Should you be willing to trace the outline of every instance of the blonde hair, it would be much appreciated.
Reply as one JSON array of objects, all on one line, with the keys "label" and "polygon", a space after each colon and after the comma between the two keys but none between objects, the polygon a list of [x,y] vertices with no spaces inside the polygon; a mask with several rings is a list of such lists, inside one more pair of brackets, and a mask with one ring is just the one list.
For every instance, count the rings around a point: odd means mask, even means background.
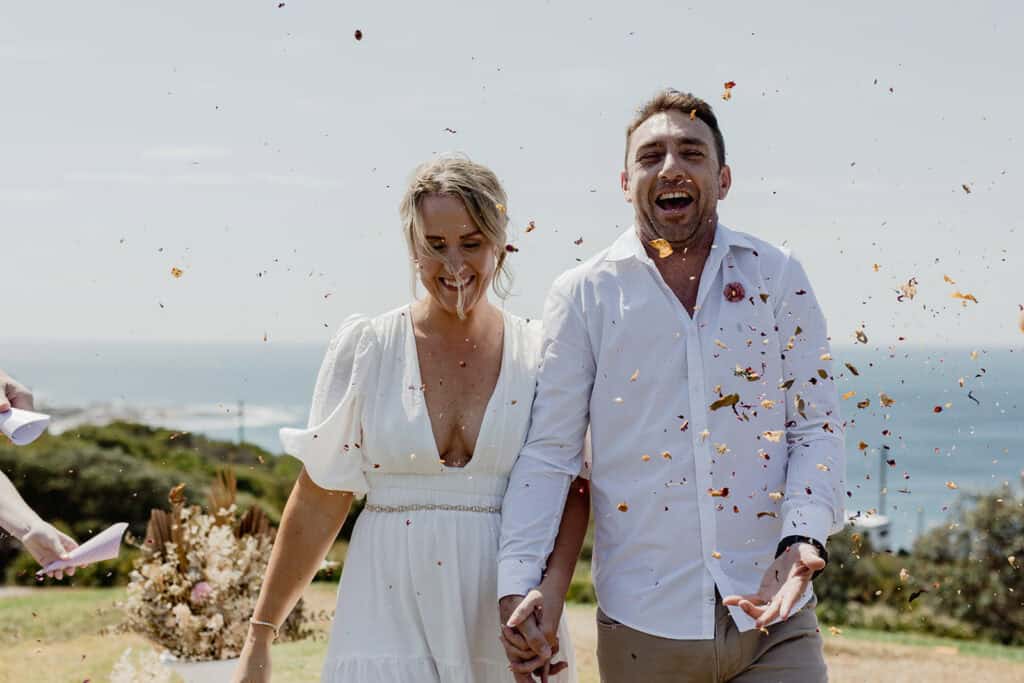
[{"label": "blonde hair", "polygon": [[[404,235],[411,258],[415,260],[421,254],[433,252],[424,235],[419,206],[420,199],[430,195],[450,195],[460,199],[477,227],[497,252],[497,263],[492,283],[495,294],[504,299],[510,293],[511,275],[506,264],[506,251],[508,218],[506,206],[507,200],[506,194],[497,177],[490,169],[461,155],[443,155],[419,165],[414,171],[400,205],[400,213]],[[413,285],[417,281],[413,273]]]}]

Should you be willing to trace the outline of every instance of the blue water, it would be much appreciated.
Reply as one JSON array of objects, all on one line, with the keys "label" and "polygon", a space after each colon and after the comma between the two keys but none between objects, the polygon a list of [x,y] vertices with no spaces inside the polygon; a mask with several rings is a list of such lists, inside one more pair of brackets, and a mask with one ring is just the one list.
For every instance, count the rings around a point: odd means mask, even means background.
[{"label": "blue water", "polygon": [[[969,349],[900,349],[896,352],[859,346],[834,350],[841,392],[856,390],[857,396],[842,402],[843,417],[851,422],[847,430],[849,509],[855,511],[879,507],[879,464],[882,457],[896,461],[887,470],[887,511],[893,521],[896,544],[907,546],[921,527],[941,522],[960,491],[988,490],[1007,482],[1019,489],[1024,462],[1024,349],[982,350],[974,360]],[[230,440],[238,439],[237,401],[246,402],[245,439],[278,453],[277,428],[303,424],[324,346],[268,344],[234,345],[129,344],[3,343],[0,367],[31,384],[42,403],[63,407],[118,401],[131,406],[164,407],[179,416],[170,418],[175,427]],[[897,401],[889,409],[879,406],[879,391]],[[861,372],[856,378],[842,366],[849,361]],[[856,409],[857,400],[872,399],[869,409]],[[864,452],[856,447],[861,440],[871,447]],[[956,483],[958,490],[947,489],[946,481]],[[970,390],[978,403],[967,398]]]}]

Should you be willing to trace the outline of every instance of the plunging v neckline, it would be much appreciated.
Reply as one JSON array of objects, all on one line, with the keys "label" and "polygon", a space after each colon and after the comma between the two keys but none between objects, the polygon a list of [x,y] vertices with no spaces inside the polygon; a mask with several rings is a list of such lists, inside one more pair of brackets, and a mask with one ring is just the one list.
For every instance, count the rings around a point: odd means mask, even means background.
[{"label": "plunging v neckline", "polygon": [[433,454],[446,470],[465,471],[477,461],[477,449],[490,425],[493,403],[497,396],[505,378],[508,362],[507,355],[509,351],[509,320],[504,310],[500,311],[502,318],[502,345],[499,374],[487,402],[469,460],[463,466],[448,466],[442,459],[425,394],[415,334],[415,327],[413,322],[412,303],[406,309],[408,341],[406,347],[410,356],[415,380],[415,385],[421,389],[418,393],[423,406],[423,417],[426,423],[426,431],[432,446]]}]

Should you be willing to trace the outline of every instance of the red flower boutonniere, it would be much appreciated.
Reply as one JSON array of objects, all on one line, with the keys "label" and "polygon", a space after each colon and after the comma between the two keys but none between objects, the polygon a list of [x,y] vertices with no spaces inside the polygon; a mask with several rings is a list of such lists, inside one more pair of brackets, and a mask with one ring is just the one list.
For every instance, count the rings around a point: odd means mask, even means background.
[{"label": "red flower boutonniere", "polygon": [[738,302],[743,301],[746,297],[744,288],[742,284],[738,282],[734,282],[726,285],[723,292],[725,299],[730,302]]}]

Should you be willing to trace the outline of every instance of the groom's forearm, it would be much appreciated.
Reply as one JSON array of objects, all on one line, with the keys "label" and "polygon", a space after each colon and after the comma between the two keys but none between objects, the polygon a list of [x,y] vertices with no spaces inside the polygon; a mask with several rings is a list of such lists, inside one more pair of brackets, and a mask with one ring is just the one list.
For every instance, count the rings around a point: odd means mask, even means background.
[{"label": "groom's forearm", "polygon": [[545,592],[550,592],[564,598],[569,588],[588,527],[590,512],[590,499],[589,482],[582,478],[576,478],[570,487],[554,548],[548,560],[543,582]]},{"label": "groom's forearm", "polygon": [[[351,493],[324,489],[316,486],[303,469],[288,499],[274,543],[266,574],[252,618],[256,620],[270,623],[280,627],[311,581],[338,534],[351,506],[353,497]],[[256,638],[267,636],[267,629],[252,630]]]}]

